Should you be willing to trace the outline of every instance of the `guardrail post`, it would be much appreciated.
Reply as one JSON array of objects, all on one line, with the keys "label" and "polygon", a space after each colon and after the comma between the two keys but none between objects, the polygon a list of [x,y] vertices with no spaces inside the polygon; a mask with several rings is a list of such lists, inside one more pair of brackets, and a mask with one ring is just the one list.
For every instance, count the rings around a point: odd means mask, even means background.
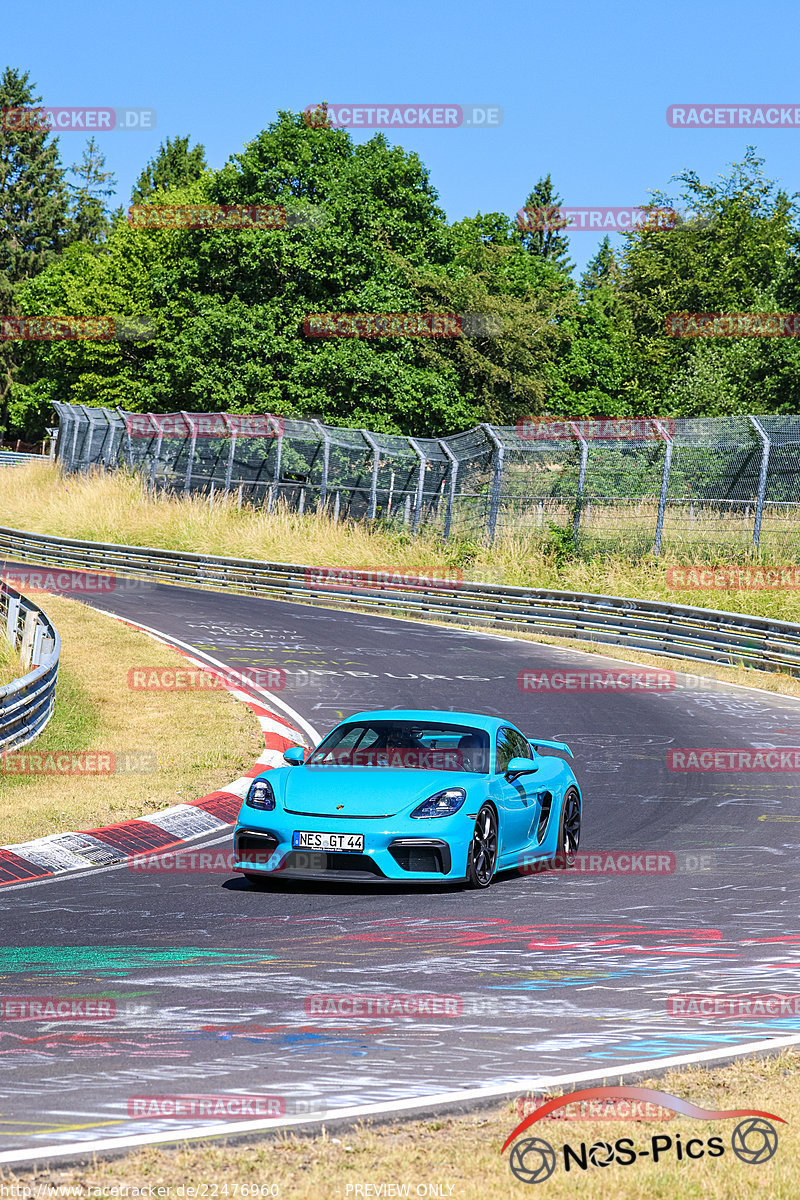
[{"label": "guardrail post", "polygon": [[44,638],[45,631],[43,626],[37,622],[35,628],[30,664],[32,668],[39,667],[42,653],[42,645]]},{"label": "guardrail post", "polygon": [[323,446],[323,456],[322,475],[320,489],[319,507],[323,507],[325,503],[327,494],[330,448],[330,438],[325,428],[318,419],[313,419],[309,422],[314,426],[322,440]]},{"label": "guardrail post", "polygon": [[12,648],[16,650],[17,644],[18,628],[20,605],[21,601],[19,596],[11,596],[8,603],[5,637]]},{"label": "guardrail post", "polygon": [[571,427],[581,445],[581,454],[578,483],[573,524],[573,544],[577,550],[579,528],[585,484],[585,480],[588,458],[588,443],[576,422],[570,422]]},{"label": "guardrail post", "polygon": [[500,501],[503,475],[505,446],[493,427],[485,423],[481,423],[481,428],[485,431],[493,446],[494,471],[491,487],[487,530],[490,542],[494,541]]},{"label": "guardrail post", "polygon": [[183,490],[184,494],[188,494],[190,489],[194,455],[196,447],[197,435],[197,430],[195,424],[187,412],[181,409],[181,414],[190,429],[191,437],[190,446],[187,458],[187,463]]},{"label": "guardrail post", "polygon": [[753,544],[755,549],[759,548],[760,537],[768,472],[768,466],[771,447],[770,438],[759,421],[753,416],[748,416],[749,421],[755,429],[762,443],[762,455],[760,469],[757,500],[755,513],[753,537]]},{"label": "guardrail post", "polygon": [[673,447],[673,439],[669,437],[663,425],[659,421],[654,421],[655,426],[665,441],[665,454],[660,493],[654,547],[653,554],[657,557],[660,553],[666,502]]},{"label": "guardrail post", "polygon": [[359,431],[370,448],[373,453],[373,459],[371,477],[369,509],[367,515],[368,519],[375,519],[377,508],[377,486],[380,456],[380,450],[376,442],[370,433],[364,429],[360,429]]},{"label": "guardrail post", "polygon": [[459,461],[444,439],[439,439],[438,443],[450,464],[448,497],[443,532],[443,540],[447,540],[450,532],[456,490]]},{"label": "guardrail post", "polygon": [[22,638],[20,649],[20,656],[26,669],[30,668],[33,649],[38,621],[38,613],[34,610],[28,610],[25,614]]}]

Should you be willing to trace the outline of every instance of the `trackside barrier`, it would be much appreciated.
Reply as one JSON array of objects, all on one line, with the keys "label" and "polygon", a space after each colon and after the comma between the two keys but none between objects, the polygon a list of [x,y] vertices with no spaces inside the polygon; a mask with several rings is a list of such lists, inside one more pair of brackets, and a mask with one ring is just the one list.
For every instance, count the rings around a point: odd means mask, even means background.
[{"label": "trackside barrier", "polygon": [[370,587],[332,586],[330,582],[314,583],[319,568],[61,538],[0,527],[0,551],[22,561],[97,571],[289,601],[367,608],[392,614],[413,615],[479,626],[534,630],[540,634],[617,645],[663,655],[726,665],[742,664],[757,670],[784,671],[800,677],[800,625],[735,613],[621,597],[464,582],[454,589],[452,585]]},{"label": "trackside barrier", "polygon": [[0,467],[15,465],[20,465],[32,462],[42,462],[49,461],[44,455],[4,450],[0,450]]},{"label": "trackside barrier", "polygon": [[21,656],[27,674],[0,689],[0,754],[24,746],[40,734],[53,714],[60,650],[60,636],[46,614],[34,603],[3,583],[0,587],[0,634]]}]

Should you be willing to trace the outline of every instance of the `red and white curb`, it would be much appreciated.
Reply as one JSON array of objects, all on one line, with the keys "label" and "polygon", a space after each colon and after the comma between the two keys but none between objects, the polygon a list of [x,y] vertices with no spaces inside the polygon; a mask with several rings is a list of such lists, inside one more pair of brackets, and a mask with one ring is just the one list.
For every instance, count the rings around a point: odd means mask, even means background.
[{"label": "red and white curb", "polygon": [[[130,620],[103,613],[146,633],[183,655],[195,666],[216,677],[233,696],[252,710],[261,726],[266,748],[247,773],[226,786],[194,801],[173,806],[147,816],[88,830],[56,833],[27,842],[0,847],[0,886],[44,878],[64,872],[111,865],[144,854],[162,851],[227,828],[234,823],[252,779],[261,773],[283,764],[283,751],[290,746],[319,741],[316,731],[286,703],[255,685],[247,684],[248,691],[230,685],[230,679],[241,675],[226,665],[181,642],[171,640],[158,631]],[[274,711],[278,707],[285,712],[286,717]],[[252,696],[257,691],[263,699]]]}]

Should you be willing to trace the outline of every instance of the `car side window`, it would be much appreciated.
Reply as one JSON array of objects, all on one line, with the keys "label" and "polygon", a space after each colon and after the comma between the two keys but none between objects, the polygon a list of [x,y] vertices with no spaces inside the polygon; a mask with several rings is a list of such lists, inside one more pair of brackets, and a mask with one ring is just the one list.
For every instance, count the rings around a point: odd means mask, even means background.
[{"label": "car side window", "polygon": [[530,747],[525,738],[515,730],[508,728],[502,728],[498,730],[497,739],[496,773],[504,773],[511,758],[516,757],[530,757]]}]

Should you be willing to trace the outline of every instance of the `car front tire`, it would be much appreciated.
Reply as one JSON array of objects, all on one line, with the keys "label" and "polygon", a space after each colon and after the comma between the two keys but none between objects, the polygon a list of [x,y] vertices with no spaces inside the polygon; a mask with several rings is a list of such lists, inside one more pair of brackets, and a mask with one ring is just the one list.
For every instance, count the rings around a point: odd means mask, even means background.
[{"label": "car front tire", "polygon": [[581,803],[579,794],[576,787],[572,786],[566,792],[562,803],[557,856],[557,864],[564,868],[574,867],[576,861],[580,842],[581,826]]},{"label": "car front tire", "polygon": [[469,887],[482,889],[490,886],[494,875],[498,856],[499,835],[497,815],[491,805],[485,803],[478,814],[467,860],[467,882]]}]

